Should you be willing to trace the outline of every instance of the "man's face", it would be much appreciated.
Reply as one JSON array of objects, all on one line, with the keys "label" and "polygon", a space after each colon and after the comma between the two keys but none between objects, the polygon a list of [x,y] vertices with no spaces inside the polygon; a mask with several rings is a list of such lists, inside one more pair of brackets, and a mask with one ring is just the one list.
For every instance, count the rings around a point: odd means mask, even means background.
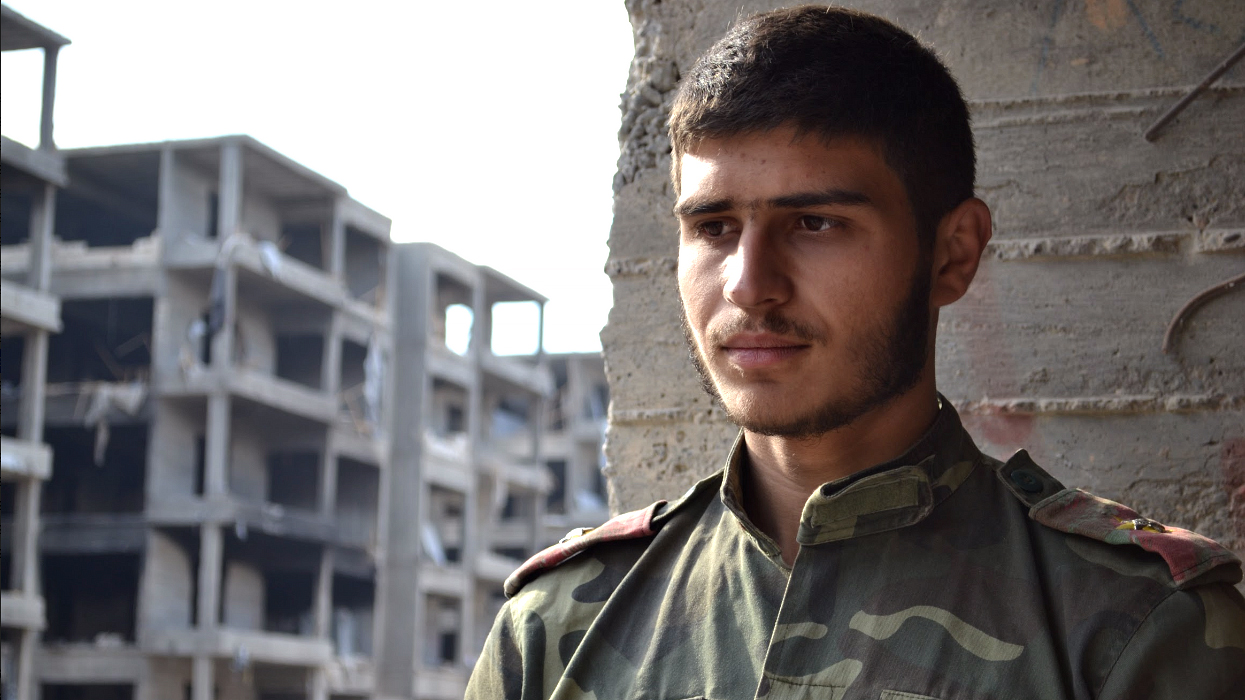
[{"label": "man's face", "polygon": [[681,158],[680,197],[674,209],[680,224],[678,279],[686,337],[703,381],[738,425],[761,434],[806,438],[841,427],[913,388],[929,357],[929,260],[922,253],[904,186],[871,142],[847,137],[826,143],[814,135],[797,139],[794,130],[784,129],[705,141]]}]

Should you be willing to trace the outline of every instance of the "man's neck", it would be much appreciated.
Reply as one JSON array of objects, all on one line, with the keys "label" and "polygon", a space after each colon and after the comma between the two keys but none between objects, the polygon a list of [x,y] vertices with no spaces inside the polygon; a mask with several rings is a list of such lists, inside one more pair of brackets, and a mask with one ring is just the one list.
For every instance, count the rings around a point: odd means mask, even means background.
[{"label": "man's neck", "polygon": [[752,522],[779,545],[784,562],[791,566],[799,549],[796,539],[802,510],[809,496],[822,485],[899,457],[925,433],[935,420],[938,410],[936,391],[931,380],[863,416],[849,425],[817,436],[796,439],[745,432],[748,467],[743,473],[743,505]]}]

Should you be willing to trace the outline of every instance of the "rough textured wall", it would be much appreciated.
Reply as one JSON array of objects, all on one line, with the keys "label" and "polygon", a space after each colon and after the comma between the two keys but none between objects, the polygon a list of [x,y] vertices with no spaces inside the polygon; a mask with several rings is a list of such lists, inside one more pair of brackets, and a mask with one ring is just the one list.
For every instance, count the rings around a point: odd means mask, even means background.
[{"label": "rough textured wall", "polygon": [[[1245,551],[1245,292],[1235,290],[1203,306],[1185,324],[1170,355],[1160,351],[1164,332],[1176,312],[1194,295],[1245,270],[1245,65],[1236,66],[1150,144],[1140,135],[1158,115],[1232,52],[1245,35],[1245,4],[1194,0],[1110,0],[1015,2],[894,0],[854,4],[892,19],[937,48],[963,86],[973,108],[980,164],[979,194],[995,211],[995,239],[968,297],[944,312],[939,325],[939,380],[985,451],[1002,457],[1023,446],[1062,480],[1129,503],[1156,519],[1195,528]],[[703,394],[686,355],[678,324],[675,276],[676,238],[664,121],[677,79],[738,14],[779,4],[694,0],[627,0],[637,48],[624,100],[609,271],[616,301],[602,338],[613,400],[606,451],[613,511],[625,510],[678,494],[697,479],[717,469],[735,431]]]}]

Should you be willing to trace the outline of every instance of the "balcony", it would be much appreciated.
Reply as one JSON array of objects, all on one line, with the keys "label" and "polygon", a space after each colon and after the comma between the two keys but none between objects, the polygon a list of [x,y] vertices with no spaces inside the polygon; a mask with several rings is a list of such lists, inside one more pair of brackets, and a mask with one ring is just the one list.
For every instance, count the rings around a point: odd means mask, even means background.
[{"label": "balcony", "polygon": [[463,387],[472,387],[475,383],[475,375],[469,357],[457,354],[434,340],[430,340],[426,354],[427,372],[431,375]]},{"label": "balcony", "polygon": [[[161,284],[160,259],[160,240],[155,237],[142,237],[128,245],[106,246],[90,246],[85,240],[65,241],[54,239],[49,251],[53,270],[50,293],[57,295],[82,299],[101,297],[151,296],[157,294]],[[15,279],[27,273],[30,262],[30,250],[28,242],[4,246],[0,254],[0,264],[6,277]]]},{"label": "balcony", "polygon": [[462,698],[465,693],[467,680],[467,671],[463,669],[446,668],[432,669],[424,668],[415,673],[414,691],[416,700],[446,700]]},{"label": "balcony", "polygon": [[5,479],[18,478],[48,479],[51,474],[51,452],[46,445],[8,437],[0,437],[0,471]]},{"label": "balcony", "polygon": [[45,626],[45,604],[42,597],[34,594],[28,594],[18,591],[6,591],[0,594],[0,617],[5,627],[12,627],[24,629],[43,630]]},{"label": "balcony", "polygon": [[55,333],[60,331],[62,327],[60,316],[60,302],[57,297],[7,280],[0,280],[0,318],[4,319],[1,332],[5,335],[21,332],[26,329],[36,329]]},{"label": "balcony", "polygon": [[547,493],[552,486],[552,478],[545,466],[519,459],[506,452],[498,450],[495,446],[483,448],[478,458],[482,466],[492,472],[501,481],[527,491]]},{"label": "balcony", "polygon": [[448,596],[460,596],[463,590],[467,590],[467,573],[458,567],[440,566],[426,561],[420,565],[416,579],[420,590],[424,592]]},{"label": "balcony", "polygon": [[331,695],[372,696],[376,683],[376,672],[375,667],[371,660],[363,657],[352,656],[348,657],[337,657],[323,667],[327,688]]},{"label": "balcony", "polygon": [[345,299],[345,291],[341,283],[326,272],[284,253],[271,241],[259,240],[247,233],[241,232],[223,242],[216,239],[185,237],[169,248],[164,259],[171,269],[190,270],[206,270],[216,268],[225,254],[239,272],[239,286],[253,289],[258,298],[273,298],[294,297],[316,301],[330,307],[341,307]]},{"label": "balcony", "polygon": [[453,465],[468,466],[470,458],[470,448],[467,434],[463,432],[457,432],[442,436],[430,431],[426,431],[423,440],[425,455],[429,458]]},{"label": "balcony", "polygon": [[46,182],[62,187],[66,186],[67,180],[64,158],[57,152],[44,149],[32,149],[7,137],[0,137],[0,157],[5,165],[17,168]]},{"label": "balcony", "polygon": [[41,553],[48,555],[141,554],[146,548],[146,520],[142,514],[45,514],[42,519],[42,531],[40,541]]},{"label": "balcony", "polygon": [[82,643],[78,644],[60,644],[52,646],[41,646],[36,653],[35,665],[39,670],[40,682],[47,684],[116,684],[139,685],[148,675],[148,658],[138,647],[128,644]]},{"label": "balcony", "polygon": [[486,551],[479,554],[476,559],[475,566],[475,573],[477,577],[483,580],[496,583],[503,583],[523,562],[513,558]]},{"label": "balcony", "polygon": [[486,351],[481,353],[481,366],[484,372],[493,377],[524,391],[540,396],[550,396],[554,389],[553,377],[548,368],[541,364],[531,364],[518,356],[500,356]]},{"label": "balcony", "polygon": [[330,544],[351,549],[366,550],[376,545],[371,533],[361,528],[342,527],[337,519],[301,509],[287,508],[278,504],[249,502],[235,497],[221,497],[206,499],[190,496],[171,496],[158,499],[148,507],[147,518],[151,524],[166,527],[189,527],[207,523],[232,525],[235,531],[245,537],[249,533],[259,533],[275,537]]},{"label": "balcony", "polygon": [[339,423],[332,428],[330,439],[333,451],[338,455],[382,469],[388,464],[388,442],[364,435],[354,429],[352,424],[348,426]]},{"label": "balcony", "polygon": [[336,401],[328,394],[256,369],[241,367],[235,367],[224,373],[212,370],[188,373],[180,380],[171,382],[162,389],[162,395],[170,398],[199,396],[209,394],[222,389],[241,399],[292,415],[326,424],[334,423],[337,415]]},{"label": "balcony", "polygon": [[333,660],[332,644],[327,640],[279,633],[237,630],[225,628],[214,630],[148,630],[143,636],[142,649],[148,653],[163,656],[176,656],[187,657],[205,655],[217,658],[232,659],[244,652],[252,662],[308,667],[320,666]]}]

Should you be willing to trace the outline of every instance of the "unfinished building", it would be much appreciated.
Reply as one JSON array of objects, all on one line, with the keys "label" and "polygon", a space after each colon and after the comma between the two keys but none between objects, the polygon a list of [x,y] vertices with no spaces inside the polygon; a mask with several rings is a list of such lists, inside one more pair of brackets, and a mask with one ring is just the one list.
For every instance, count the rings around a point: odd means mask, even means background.
[{"label": "unfinished building", "polygon": [[51,452],[44,442],[44,388],[50,335],[61,330],[60,302],[50,291],[50,249],[58,189],[65,184],[65,163],[57,152],[51,135],[58,51],[69,40],[0,5],[0,47],[3,51],[40,50],[44,54],[43,85],[37,148],[30,148],[7,137],[0,137],[2,211],[0,215],[0,239],[4,246],[23,245],[29,262],[22,270],[12,270],[5,264],[0,282],[0,333],[2,348],[3,429],[0,438],[0,511],[5,519],[0,535],[0,591],[0,660],[3,698],[28,698],[32,695],[34,659],[41,633],[50,617],[39,584],[39,535],[44,484],[52,474]]},{"label": "unfinished building", "polygon": [[[385,556],[392,383],[386,380],[393,352],[389,221],[350,198],[345,189],[247,137],[63,150],[67,183],[55,200],[54,227],[47,245],[9,237],[9,171],[6,144],[4,274],[7,281],[34,278],[40,264],[48,266],[49,289],[61,299],[61,331],[48,342],[43,439],[54,454],[50,478],[43,489],[40,552],[47,617],[33,670],[43,699],[211,698],[370,697],[375,693],[378,583]],[[6,389],[2,418],[5,435],[37,436],[23,425]],[[4,355],[6,388],[12,368],[7,319]],[[10,533],[7,482],[4,533]]]},{"label": "unfinished building", "polygon": [[461,698],[471,668],[503,599],[502,581],[544,543],[543,521],[551,480],[545,467],[544,416],[554,383],[541,351],[539,320],[534,355],[499,355],[493,351],[493,319],[504,304],[533,304],[542,319],[545,298],[490,268],[472,264],[433,244],[415,243],[398,246],[397,336],[395,369],[396,399],[392,499],[404,505],[390,509],[390,531],[405,536],[391,538],[384,608],[387,612],[380,688],[386,697]]},{"label": "unfinished building", "polygon": [[544,522],[544,545],[554,544],[574,528],[599,526],[609,518],[605,477],[602,471],[604,464],[603,444],[609,405],[609,390],[601,353],[551,353],[547,359],[556,385],[546,416],[544,459],[550,478],[550,489],[547,495]]}]

